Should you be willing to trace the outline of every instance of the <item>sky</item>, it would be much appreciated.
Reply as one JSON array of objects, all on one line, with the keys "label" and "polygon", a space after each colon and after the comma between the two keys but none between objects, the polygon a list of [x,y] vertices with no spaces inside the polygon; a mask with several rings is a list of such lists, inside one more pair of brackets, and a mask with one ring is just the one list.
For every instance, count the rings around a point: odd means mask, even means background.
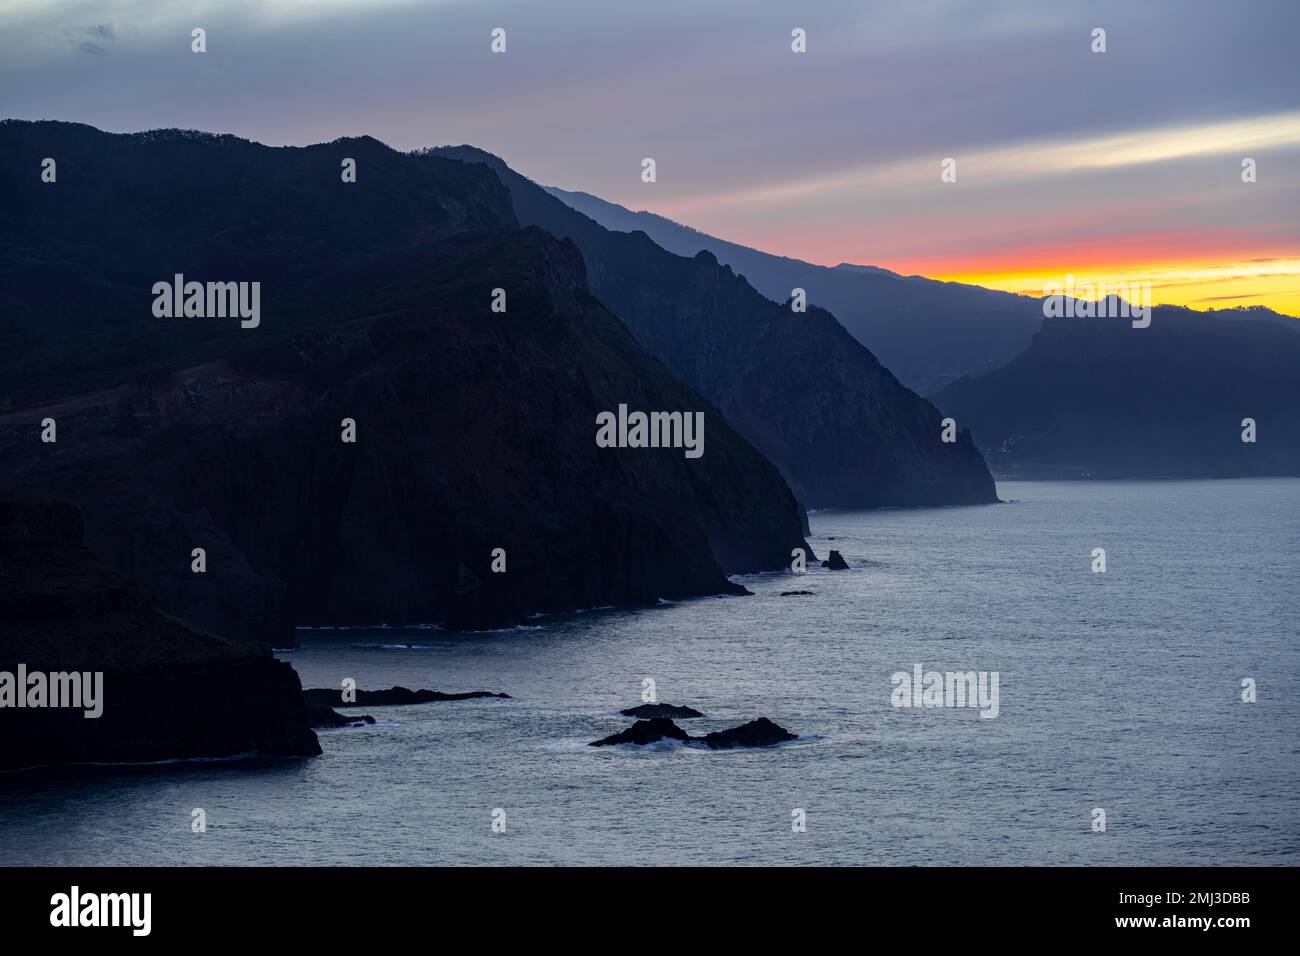
[{"label": "sky", "polygon": [[[1069,274],[1093,283],[1150,282],[1153,301],[1204,308],[1259,304],[1300,316],[1300,0],[674,0],[199,0],[0,0],[0,117],[73,120],[119,133],[167,126],[229,132],[272,145],[300,145],[367,133],[399,149],[466,142],[490,150],[534,180],[649,210],[734,242],[823,264],[853,262],[1034,294]],[[207,53],[190,52],[192,28],[207,30]],[[506,52],[491,52],[491,31],[506,30]],[[955,159],[956,181],[941,182],[941,161]],[[806,53],[791,50],[793,29],[806,30]],[[656,159],[656,182],[641,181],[645,157]],[[1255,182],[1241,181],[1245,158],[1255,160]],[[1106,52],[1093,52],[1095,28],[1105,29]]]}]

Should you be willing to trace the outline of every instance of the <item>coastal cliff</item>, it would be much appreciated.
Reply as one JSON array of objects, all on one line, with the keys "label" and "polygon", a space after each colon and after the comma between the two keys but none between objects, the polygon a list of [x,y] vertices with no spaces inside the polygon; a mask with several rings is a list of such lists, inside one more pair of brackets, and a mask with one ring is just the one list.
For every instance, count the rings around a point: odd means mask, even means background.
[{"label": "coastal cliff", "polygon": [[[0,483],[63,497],[83,509],[87,546],[119,573],[156,593],[161,609],[211,631],[274,646],[292,645],[295,625],[437,623],[468,629],[509,625],[533,614],[744,591],[728,575],[786,568],[794,548],[806,548],[803,511],[778,470],[714,406],[649,354],[591,292],[578,246],[517,225],[508,193],[492,171],[451,159],[409,156],[364,136],[301,148],[273,148],[236,138],[169,129],[119,136],[74,123],[0,123],[0,228]],[[596,418],[622,409],[704,417],[702,456],[688,458],[681,447],[599,447]],[[258,316],[159,313],[152,288],[179,275],[192,282],[258,288]],[[66,169],[95,168],[94,180],[68,175],[52,190],[17,174],[17,154],[56,149]],[[351,158],[359,171],[355,183],[340,182],[340,162]],[[43,440],[45,420],[57,422],[57,440]],[[190,556],[201,547],[206,567],[196,573]],[[191,203],[192,184],[202,183],[204,202]]]},{"label": "coastal cliff", "polygon": [[[535,613],[743,592],[727,575],[787,567],[792,549],[805,548],[800,507],[778,472],[714,408],[671,376],[588,291],[578,248],[535,229],[465,236],[320,287],[320,299],[338,303],[353,295],[374,312],[192,368],[136,378],[116,388],[30,407],[0,417],[0,475],[11,484],[65,496],[85,509],[88,542],[120,572],[157,590],[164,609],[204,626],[280,647],[293,641],[293,626],[440,622],[467,629],[508,625]],[[681,448],[601,448],[595,441],[597,416],[620,406],[701,413],[705,424],[703,455],[689,459]],[[487,308],[493,286],[509,289],[508,311],[496,315]],[[42,444],[40,421],[58,422],[58,442]],[[194,574],[190,552],[205,548],[207,571]],[[355,442],[343,441],[343,419],[355,422]]]},{"label": "coastal cliff", "polygon": [[[11,698],[0,710],[0,770],[53,764],[138,762],[245,755],[300,756],[319,754],[320,747],[310,727],[297,673],[288,665],[248,645],[205,634],[159,611],[148,592],[115,574],[82,545],[81,515],[73,505],[46,497],[0,493],[0,669],[15,682],[18,672],[102,674],[95,717],[86,717],[87,707],[17,707]],[[10,684],[11,693],[26,693],[27,688]]]}]

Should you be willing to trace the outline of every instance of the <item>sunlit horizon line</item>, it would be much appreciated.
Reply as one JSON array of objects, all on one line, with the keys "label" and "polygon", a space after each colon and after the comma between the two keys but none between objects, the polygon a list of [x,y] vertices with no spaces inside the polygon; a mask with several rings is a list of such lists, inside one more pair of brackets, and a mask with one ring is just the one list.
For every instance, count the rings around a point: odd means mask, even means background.
[{"label": "sunlit horizon line", "polygon": [[[1215,296],[1170,296],[1167,289],[1152,286],[1150,301],[1155,308],[1179,308],[1201,313],[1238,309],[1263,308],[1284,317],[1300,321],[1300,287],[1272,296],[1247,293]],[[945,277],[928,277],[935,281],[950,282],[1040,300],[1047,296],[1043,287],[1026,288],[1012,283],[994,283],[986,281],[977,281],[978,277],[959,276]],[[1124,297],[1123,290],[1111,288],[1106,294]],[[1092,296],[1076,295],[1080,300],[1104,298],[1101,294]]]},{"label": "sunlit horizon line", "polygon": [[[1292,242],[1233,240],[1211,233],[1186,233],[1182,230],[1131,237],[1098,236],[1083,240],[1030,244],[989,255],[950,254],[937,257],[907,255],[897,258],[873,256],[806,255],[793,248],[771,248],[768,243],[747,241],[744,237],[722,238],[704,229],[670,220],[704,235],[771,255],[831,269],[839,265],[874,267],[900,275],[975,286],[1037,298],[1044,296],[1044,286],[1073,274],[1078,282],[1150,283],[1153,291],[1170,295],[1154,304],[1196,309],[1223,309],[1217,302],[1264,307],[1291,318],[1300,318],[1300,252]],[[1172,290],[1210,286],[1222,283],[1221,295],[1186,295]],[[1294,280],[1294,287],[1280,290],[1266,286],[1280,280]],[[1170,239],[1199,240],[1185,243],[1180,256]],[[1129,254],[1115,246],[1141,248],[1146,255]],[[1151,248],[1163,248],[1164,256],[1151,257]],[[1234,247],[1231,252],[1214,253],[1226,246]],[[658,212],[642,209],[650,215],[664,215]]]},{"label": "sunlit horizon line", "polygon": [[[1076,289],[1093,288],[1096,294],[1079,298],[1098,298],[1118,288],[1149,286],[1154,304],[1206,310],[1215,310],[1237,306],[1259,306],[1293,318],[1300,318],[1300,258],[1278,258],[1264,262],[1244,261],[1208,264],[1168,264],[1146,268],[1139,266],[1116,269],[1101,269],[1050,267],[1020,270],[938,272],[925,276],[937,281],[961,283],[1038,298],[1048,294],[1050,286],[1065,284],[1071,276]],[[1266,285],[1284,282],[1288,288],[1260,288],[1261,281]]]},{"label": "sunlit horizon line", "polygon": [[1107,277],[1124,277],[1154,282],[1172,281],[1209,281],[1225,278],[1246,278],[1300,275],[1300,257],[1275,257],[1262,260],[1254,259],[1190,263],[1184,262],[1153,261],[1145,264],[1139,263],[1127,266],[1079,267],[1066,268],[1055,264],[1029,267],[997,270],[974,268],[962,270],[952,270],[949,274],[978,274],[1000,279],[1042,277],[1061,277],[1065,275]]},{"label": "sunlit horizon line", "polygon": [[[723,240],[777,257],[793,259],[828,269],[841,265],[875,267],[903,276],[970,285],[1041,299],[1048,282],[1062,283],[1069,274],[1079,283],[1150,283],[1154,292],[1172,296],[1154,303],[1187,308],[1220,309],[1228,306],[1204,305],[1217,301],[1264,307],[1286,316],[1300,319],[1300,252],[1289,245],[1239,246],[1234,254],[1214,255],[1196,245],[1183,250],[1184,255],[1147,258],[1122,254],[1116,259],[1115,242],[1103,236],[1090,242],[1054,244],[1046,249],[1033,245],[988,256],[951,255],[936,259],[925,257],[805,257],[792,250],[776,251],[749,244],[742,239]],[[1219,291],[1233,295],[1180,295],[1172,290],[1220,285]],[[1260,288],[1282,280],[1293,280],[1294,289]],[[1150,250],[1149,235],[1132,244]],[[1203,236],[1212,245],[1216,236]]]}]

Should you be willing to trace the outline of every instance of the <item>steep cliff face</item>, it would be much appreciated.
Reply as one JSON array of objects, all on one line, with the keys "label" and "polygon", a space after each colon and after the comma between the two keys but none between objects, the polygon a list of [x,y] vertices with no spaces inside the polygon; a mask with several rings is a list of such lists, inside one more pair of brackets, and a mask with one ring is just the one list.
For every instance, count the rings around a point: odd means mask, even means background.
[{"label": "steep cliff face", "polygon": [[940,410],[905,387],[828,313],[815,307],[802,314],[766,298],[707,251],[688,259],[665,251],[642,233],[610,232],[509,168],[499,158],[470,147],[448,147],[419,155],[430,160],[450,157],[491,167],[509,188],[519,222],[538,225],[557,236],[574,239],[586,259],[593,292],[627,324],[639,341],[684,381],[716,405],[737,428],[780,467],[802,502],[811,507],[865,507],[984,503],[997,500],[993,481],[976,447],[964,430],[955,443],[943,443]]},{"label": "steep cliff face", "polygon": [[[1133,328],[1130,318],[1047,318],[1029,349],[1002,368],[983,377],[958,379],[938,399],[972,430],[998,474],[1029,478],[1230,477],[1300,474],[1300,427],[1294,414],[1300,400],[1300,322],[1262,310],[1203,312],[1171,307],[1155,308],[1148,328]],[[1242,442],[1243,419],[1255,420],[1255,442]]]},{"label": "steep cliff face", "polygon": [[[69,123],[0,122],[0,483],[62,495],[84,507],[88,545],[122,573],[157,592],[162,609],[217,632],[277,645],[291,643],[293,625],[445,621],[462,627],[508,623],[535,612],[737,591],[726,574],[784,567],[802,540],[802,512],[779,473],[708,404],[649,355],[590,294],[579,253],[536,230],[516,232],[510,196],[492,170],[454,160],[411,157],[364,137],[303,148],[272,148],[230,137],[169,130],[118,136]],[[704,457],[688,460],[681,449],[596,447],[596,416],[624,405],[634,411],[701,412],[706,418]],[[179,273],[188,281],[260,283],[260,322],[245,329],[237,317],[157,317],[152,286]],[[25,173],[32,156],[58,158],[58,182],[51,185]],[[57,420],[57,442],[39,440],[44,418]],[[341,419],[356,420],[356,443],[341,442]],[[206,549],[207,571],[191,572],[192,549]],[[356,182],[341,182],[341,162],[356,161]],[[496,548],[505,550],[506,573],[490,570]],[[495,288],[506,294],[506,312],[491,311]]]},{"label": "steep cliff face", "polygon": [[81,544],[81,517],[71,504],[38,496],[0,493],[0,670],[15,681],[21,665],[27,673],[74,672],[103,673],[96,706],[101,716],[86,718],[86,708],[15,707],[11,699],[0,711],[0,769],[73,762],[130,762],[253,754],[291,756],[319,754],[319,744],[309,727],[298,678],[292,667],[246,645],[204,634],[158,611],[148,593],[110,570]]},{"label": "steep cliff face", "polygon": [[[588,290],[578,249],[531,228],[517,233],[466,235],[318,286],[318,298],[344,311],[367,304],[368,314],[183,371],[141,377],[116,388],[0,416],[0,475],[9,483],[65,495],[85,508],[91,543],[125,573],[156,588],[163,608],[207,626],[277,645],[291,641],[291,625],[435,622],[474,627],[509,623],[538,612],[740,591],[725,575],[787,566],[794,547],[805,547],[799,506],[778,472],[709,405],[649,356]],[[632,410],[702,412],[705,423],[703,455],[689,459],[682,448],[601,448],[595,443],[597,416],[622,404]],[[56,419],[58,442],[42,444],[39,422]],[[207,572],[191,572],[193,547],[207,549]],[[507,312],[490,311],[493,288],[507,290]],[[344,418],[355,421],[356,442],[341,441]],[[505,573],[493,572],[493,550],[504,549]]]}]

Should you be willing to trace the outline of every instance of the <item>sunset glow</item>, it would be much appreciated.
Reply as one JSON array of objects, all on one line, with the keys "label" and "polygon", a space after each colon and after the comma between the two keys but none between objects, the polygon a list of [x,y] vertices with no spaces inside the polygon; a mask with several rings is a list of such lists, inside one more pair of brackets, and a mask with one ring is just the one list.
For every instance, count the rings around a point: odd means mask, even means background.
[{"label": "sunset glow", "polygon": [[[955,149],[959,174],[956,183],[940,183],[938,157],[921,156],[671,200],[652,211],[739,243],[829,266],[845,261],[1031,295],[1041,295],[1044,284],[1071,274],[1099,283],[1150,283],[1154,302],[1202,309],[1257,305],[1300,316],[1300,232],[1296,188],[1288,173],[1300,148],[1300,112],[1290,112],[1202,124],[1180,124],[1056,140],[1032,139],[969,152]],[[1238,169],[1247,155],[1264,172],[1261,180],[1246,182]]]},{"label": "sunset glow", "polygon": [[[367,133],[400,150],[468,142],[494,153],[531,179],[655,213],[728,241],[826,266],[847,262],[1031,293],[1069,273],[1150,281],[1155,301],[1204,308],[1257,304],[1300,316],[1300,61],[1294,56],[1294,5],[1272,0],[1247,13],[1205,0],[1102,1],[1078,7],[1022,0],[993,4],[829,1],[798,10],[810,53],[789,53],[789,10],[737,14],[738,3],[630,5],[581,0],[581,15],[556,18],[545,4],[502,0],[495,15],[518,39],[506,57],[489,54],[476,4],[395,0],[365,4],[240,0],[173,6],[130,0],[0,3],[0,115],[71,120],[123,132],[171,126],[229,132],[272,145],[303,145]],[[196,69],[184,37],[201,10],[208,32],[224,37],[207,70]],[[1091,52],[1090,33],[1103,20],[1113,42],[1104,54]],[[642,157],[655,157],[659,175],[652,185],[640,179]],[[940,163],[955,160],[956,180],[940,182]],[[1246,159],[1258,164],[1251,182],[1242,177]]]},{"label": "sunset glow", "polygon": [[1182,305],[1197,309],[1214,309],[1261,305],[1283,314],[1300,315],[1300,257],[1228,262],[1170,263],[1153,262],[1143,265],[1083,265],[1065,262],[1028,269],[1005,271],[962,271],[925,273],[936,279],[972,284],[1033,296],[1041,296],[1046,283],[1060,282],[1068,273],[1099,286],[1150,282],[1153,304]]}]

